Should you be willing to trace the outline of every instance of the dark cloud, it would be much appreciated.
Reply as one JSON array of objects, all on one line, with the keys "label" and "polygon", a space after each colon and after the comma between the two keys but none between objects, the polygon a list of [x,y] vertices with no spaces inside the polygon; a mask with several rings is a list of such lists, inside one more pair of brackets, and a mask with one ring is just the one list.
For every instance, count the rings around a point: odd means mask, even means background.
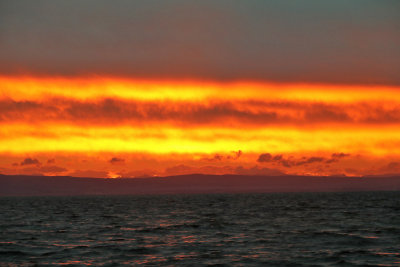
[{"label": "dark cloud", "polygon": [[351,155],[347,153],[334,153],[330,156],[333,158],[339,159],[342,158],[348,157]]},{"label": "dark cloud", "polygon": [[136,1],[116,0],[111,2],[106,0],[43,0],[39,1],[21,0],[2,0],[0,4],[0,73],[30,73],[64,75],[85,74],[89,73],[149,77],[216,79],[265,79],[279,81],[333,82],[348,83],[379,83],[400,84],[400,78],[397,71],[400,67],[399,1],[354,0],[350,2],[345,0],[291,1],[256,0],[252,1],[228,0],[199,0]]},{"label": "dark cloud", "polygon": [[47,164],[55,164],[55,159],[48,159],[47,162]]},{"label": "dark cloud", "polygon": [[269,153],[262,153],[264,154],[260,154],[257,160],[257,162],[263,163],[264,162],[271,162],[272,158],[272,155]]},{"label": "dark cloud", "polygon": [[277,122],[277,118],[281,121],[287,121],[292,119],[280,116],[274,111],[262,111],[255,113],[245,109],[239,109],[229,102],[223,102],[210,104],[188,103],[165,102],[161,103],[158,101],[151,102],[131,101],[127,101],[112,99],[106,99],[95,102],[81,102],[68,99],[54,99],[47,103],[40,103],[30,102],[29,106],[23,105],[18,101],[6,100],[0,101],[0,120],[6,121],[25,120],[55,120],[82,122],[88,122],[100,124],[116,124],[134,120],[143,122],[166,121],[185,124],[190,123],[204,124],[208,123],[221,122],[228,118],[246,123],[255,123],[259,122],[270,123]]},{"label": "dark cloud", "polygon": [[211,158],[207,157],[202,158],[202,160],[213,162],[211,161],[221,161],[225,159],[228,160],[236,160],[240,158],[242,154],[242,151],[240,150],[236,151],[231,151],[231,154],[226,155],[216,154],[212,157]]},{"label": "dark cloud", "polygon": [[214,154],[214,159],[220,161],[224,158],[222,157],[224,156],[217,154],[215,156]]},{"label": "dark cloud", "polygon": [[331,158],[326,160],[325,162],[328,164],[337,162],[341,159],[351,156],[351,154],[345,153],[339,152],[341,153],[333,153],[331,156]]},{"label": "dark cloud", "polygon": [[172,123],[177,125],[200,124],[230,124],[234,122],[249,125],[290,124],[300,125],[318,123],[346,123],[351,124],[360,123],[381,124],[400,123],[400,105],[389,108],[384,108],[384,103],[331,104],[311,103],[306,104],[290,101],[273,102],[253,101],[215,101],[211,103],[161,101],[144,101],[109,99],[104,99],[96,101],[81,101],[59,98],[43,102],[21,102],[10,100],[0,100],[0,121],[70,121],[74,123],[109,124],[122,124],[134,121],[138,123]]},{"label": "dark cloud", "polygon": [[114,164],[118,164],[125,163],[125,159],[114,157],[110,159],[109,162],[109,163]]},{"label": "dark cloud", "polygon": [[291,160],[285,159],[284,160],[283,155],[279,154],[274,156],[269,153],[265,153],[258,156],[257,162],[262,163],[272,162],[280,164],[285,167],[289,168],[290,167],[295,164]]},{"label": "dark cloud", "polygon": [[331,107],[329,108],[325,105],[322,106],[318,104],[319,105],[313,106],[308,110],[307,108],[305,111],[305,119],[310,122],[317,121],[317,122],[326,121],[333,121],[348,122],[353,120],[351,118],[345,111],[337,109],[337,107]]},{"label": "dark cloud", "polygon": [[30,165],[40,165],[40,164],[39,160],[38,160],[34,158],[25,158],[20,164],[21,166]]},{"label": "dark cloud", "polygon": [[300,165],[309,164],[322,162],[326,159],[322,157],[310,157],[306,159],[307,160],[297,162],[295,165],[299,166]]},{"label": "dark cloud", "polygon": [[328,159],[324,162],[328,164],[334,163],[340,161],[336,158],[330,158],[332,159]]},{"label": "dark cloud", "polygon": [[232,159],[236,160],[240,158],[242,154],[243,154],[241,150],[237,150],[239,151],[234,151],[230,152],[234,155],[231,155],[227,156],[227,159]]},{"label": "dark cloud", "polygon": [[281,165],[284,167],[289,168],[293,166],[298,166],[323,162],[330,163],[338,160],[336,158],[332,159],[335,161],[327,162],[330,160],[323,157],[301,157],[303,158],[297,160],[295,159],[285,159],[283,155],[281,154],[276,155],[272,155],[269,153],[264,153],[259,155],[257,162],[262,163],[276,163]]},{"label": "dark cloud", "polygon": [[263,163],[264,162],[278,162],[282,163],[283,162],[287,162],[287,161],[283,159],[283,155],[279,154],[274,156],[269,153],[262,153],[264,154],[260,154],[257,160],[257,162]]},{"label": "dark cloud", "polygon": [[311,157],[307,159],[306,163],[309,163],[307,164],[311,163],[320,162],[322,162],[326,159],[323,157]]},{"label": "dark cloud", "polygon": [[283,159],[279,161],[279,162],[281,165],[287,168],[293,167],[291,166],[295,165],[294,162],[291,161],[286,159]]}]

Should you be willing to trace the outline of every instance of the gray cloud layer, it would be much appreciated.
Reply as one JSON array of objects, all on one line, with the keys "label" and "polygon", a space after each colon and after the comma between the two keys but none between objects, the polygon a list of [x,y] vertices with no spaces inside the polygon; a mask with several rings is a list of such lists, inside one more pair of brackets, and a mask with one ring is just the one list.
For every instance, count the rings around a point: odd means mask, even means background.
[{"label": "gray cloud layer", "polygon": [[400,0],[334,0],[295,1],[267,0],[234,1],[230,0],[157,0],[136,1],[120,0],[113,1],[99,0],[18,0],[0,0],[0,73],[26,73],[63,75],[92,74],[128,75],[138,77],[220,79],[263,79],[279,81],[291,81],[400,84],[398,72],[400,67]]},{"label": "gray cloud layer", "polygon": [[205,125],[210,124],[229,125],[233,122],[245,125],[261,125],[277,124],[308,125],[324,123],[371,124],[400,124],[400,104],[390,107],[386,107],[380,103],[333,104],[315,103],[298,103],[289,101],[275,102],[253,101],[240,101],[234,102],[224,101],[211,103],[173,102],[157,102],[126,101],[115,99],[105,99],[97,101],[82,102],[74,100],[61,98],[62,99],[52,99],[46,102],[0,100],[0,122],[8,122],[23,121],[27,122],[46,121],[58,121],[74,123],[86,123],[98,125],[122,124],[135,122],[144,124],[161,123],[172,123],[176,125]]}]

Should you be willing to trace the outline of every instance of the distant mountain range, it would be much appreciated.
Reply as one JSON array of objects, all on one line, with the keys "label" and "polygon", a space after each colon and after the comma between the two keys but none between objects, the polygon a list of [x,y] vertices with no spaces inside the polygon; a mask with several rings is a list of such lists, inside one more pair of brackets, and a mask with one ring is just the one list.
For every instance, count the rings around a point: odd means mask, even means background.
[{"label": "distant mountain range", "polygon": [[134,194],[184,194],[207,193],[233,193],[262,192],[332,192],[355,191],[400,191],[400,176],[374,177],[326,177],[304,176],[253,176],[231,175],[208,175],[194,174],[190,175],[150,178],[119,178],[115,179],[93,178],[82,178],[59,176],[16,176],[0,175],[0,196],[30,196],[71,195],[111,195]]}]

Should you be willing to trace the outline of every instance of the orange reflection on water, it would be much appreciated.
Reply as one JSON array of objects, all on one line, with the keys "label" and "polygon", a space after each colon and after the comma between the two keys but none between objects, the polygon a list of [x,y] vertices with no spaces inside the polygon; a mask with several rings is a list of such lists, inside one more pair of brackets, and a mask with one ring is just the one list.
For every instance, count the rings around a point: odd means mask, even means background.
[{"label": "orange reflection on water", "polygon": [[57,265],[80,265],[91,266],[95,264],[92,263],[84,261],[70,260],[71,261],[61,262],[57,262]]}]

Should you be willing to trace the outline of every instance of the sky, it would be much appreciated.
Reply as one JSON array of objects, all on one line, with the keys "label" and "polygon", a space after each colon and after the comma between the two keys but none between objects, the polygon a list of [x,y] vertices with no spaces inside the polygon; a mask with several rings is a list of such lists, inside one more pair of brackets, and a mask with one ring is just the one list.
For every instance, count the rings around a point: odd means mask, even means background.
[{"label": "sky", "polygon": [[98,177],[147,177],[196,173],[213,174],[280,175],[344,175],[349,176],[395,174],[400,172],[400,1],[336,0],[279,1],[267,0],[230,1],[150,0],[142,1],[62,0],[0,0],[0,174],[59,175]]}]

